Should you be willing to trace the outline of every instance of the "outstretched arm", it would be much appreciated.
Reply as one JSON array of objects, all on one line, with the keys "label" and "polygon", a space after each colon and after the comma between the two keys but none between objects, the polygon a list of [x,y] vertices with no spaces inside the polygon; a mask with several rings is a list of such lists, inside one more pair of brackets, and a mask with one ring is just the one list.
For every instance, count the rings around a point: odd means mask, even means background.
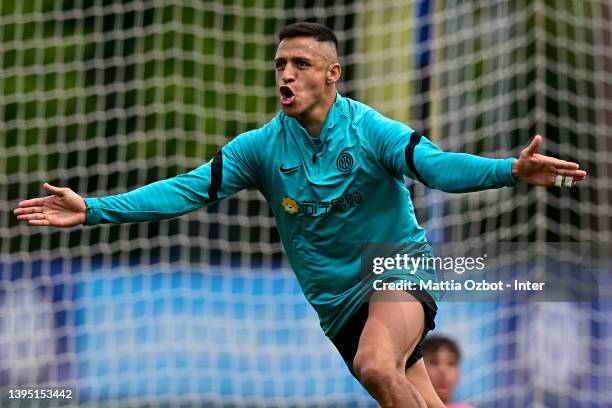
[{"label": "outstretched arm", "polygon": [[566,181],[565,177],[570,177],[568,186],[584,180],[587,172],[580,170],[578,164],[543,155],[537,153],[538,149],[542,142],[542,137],[537,135],[528,147],[523,150],[518,159],[513,158],[503,159],[490,159],[468,154],[445,152],[422,136],[412,152],[413,166],[412,170],[416,177],[430,187],[449,192],[467,192],[516,185],[519,181],[538,186],[554,186],[556,179]]},{"label": "outstretched arm", "polygon": [[409,127],[402,123],[387,118],[375,111],[370,111],[362,118],[368,139],[381,163],[396,174],[405,175],[418,180],[429,187],[452,193],[469,192],[515,185],[520,181],[541,186],[551,186],[564,177],[572,177],[572,185],[586,178],[586,172],[579,170],[578,164],[538,154],[537,151],[542,142],[541,136],[537,135],[529,146],[522,151],[519,158],[493,159],[462,153],[445,152],[424,137],[417,134]]},{"label": "outstretched arm", "polygon": [[222,199],[240,190],[257,184],[257,131],[252,131],[238,137],[222,148],[211,161],[188,173],[179,175],[170,179],[156,182],[127,193],[99,198],[83,198],[68,188],[58,188],[45,184],[44,188],[51,194],[50,196],[23,201],[14,212],[20,220],[28,221],[32,225],[45,225],[61,227],[69,227],[83,223],[93,225],[102,222],[116,223],[159,220],[176,217]]},{"label": "outstretched arm", "polygon": [[[96,198],[83,198],[68,188],[58,188],[45,184],[45,188],[52,196],[23,201],[15,211],[19,220],[26,220],[32,225],[45,225],[61,227],[68,227],[83,223],[89,225],[93,225],[103,222],[117,223],[151,221],[176,217],[202,207],[219,199],[223,166],[219,153],[212,161],[191,172],[147,185],[123,194]],[[226,179],[222,198],[238,190],[240,185],[230,189]]]}]

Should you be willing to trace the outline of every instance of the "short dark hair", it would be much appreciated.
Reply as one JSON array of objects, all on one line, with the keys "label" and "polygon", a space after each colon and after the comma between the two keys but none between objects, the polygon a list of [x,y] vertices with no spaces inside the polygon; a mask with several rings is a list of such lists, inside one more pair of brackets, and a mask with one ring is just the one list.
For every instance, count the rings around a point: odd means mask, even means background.
[{"label": "short dark hair", "polygon": [[421,343],[422,351],[424,355],[431,354],[435,353],[444,347],[448,349],[451,353],[455,355],[457,361],[461,361],[461,354],[460,349],[458,345],[455,341],[448,337],[441,335],[433,335],[425,338]]},{"label": "short dark hair", "polygon": [[299,22],[284,26],[279,33],[279,42],[287,38],[304,37],[310,37],[315,39],[320,42],[332,42],[334,45],[337,52],[338,47],[338,42],[335,33],[330,29],[324,25],[318,23],[308,22]]}]

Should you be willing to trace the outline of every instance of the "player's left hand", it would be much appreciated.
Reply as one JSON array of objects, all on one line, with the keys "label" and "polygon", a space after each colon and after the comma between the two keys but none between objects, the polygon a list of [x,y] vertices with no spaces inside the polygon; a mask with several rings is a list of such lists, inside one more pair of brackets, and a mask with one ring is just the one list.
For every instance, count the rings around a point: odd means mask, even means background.
[{"label": "player's left hand", "polygon": [[537,152],[542,142],[542,136],[536,135],[529,146],[521,151],[519,158],[513,162],[512,169],[513,175],[523,182],[539,186],[574,186],[578,182],[584,180],[586,176],[586,172],[579,169],[579,164],[577,163],[560,160],[556,158],[538,154]]}]

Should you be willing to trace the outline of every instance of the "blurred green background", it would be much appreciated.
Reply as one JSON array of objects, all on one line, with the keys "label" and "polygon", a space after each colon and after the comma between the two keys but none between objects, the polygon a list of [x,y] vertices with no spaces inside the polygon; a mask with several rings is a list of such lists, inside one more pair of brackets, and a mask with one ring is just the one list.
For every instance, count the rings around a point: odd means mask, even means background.
[{"label": "blurred green background", "polygon": [[[189,161],[169,165],[161,172],[169,176],[211,156],[224,141],[217,136],[232,136],[261,124],[243,119],[253,113],[271,114],[277,106],[273,94],[261,95],[260,89],[271,89],[274,82],[272,70],[266,68],[274,53],[274,45],[269,40],[265,46],[257,38],[273,36],[277,26],[275,20],[248,16],[249,8],[260,2],[252,1],[243,6],[248,14],[242,17],[179,5],[153,7],[153,2],[132,2],[136,8],[130,11],[129,2],[63,2],[59,9],[56,1],[5,1],[1,2],[2,74],[0,81],[2,92],[3,147],[9,156],[3,156],[2,168],[7,176],[15,173],[52,172],[65,163],[70,167],[77,158],[67,150],[92,142],[81,162],[88,167],[98,164],[149,158],[162,154],[169,157],[179,155]],[[147,168],[146,181],[160,178],[160,168]],[[27,191],[33,195],[41,190],[37,179]],[[45,13],[56,13],[63,17],[56,19],[44,18]],[[232,35],[238,27],[242,40],[239,44]],[[239,108],[244,115],[224,115],[219,112],[234,112]],[[106,146],[100,146],[100,137],[113,140]],[[203,35],[204,27],[209,27],[214,36]],[[113,12],[112,5],[121,3],[122,7]],[[102,16],[97,8],[109,6]],[[163,26],[163,31],[151,29],[152,25]],[[143,179],[134,173],[129,179]],[[260,3],[257,7],[259,15],[263,11]]]}]

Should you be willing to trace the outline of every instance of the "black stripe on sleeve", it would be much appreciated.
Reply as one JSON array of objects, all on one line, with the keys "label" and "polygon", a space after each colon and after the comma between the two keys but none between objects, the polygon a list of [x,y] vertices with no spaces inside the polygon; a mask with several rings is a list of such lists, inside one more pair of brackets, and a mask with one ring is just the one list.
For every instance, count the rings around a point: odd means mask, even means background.
[{"label": "black stripe on sleeve", "polygon": [[208,202],[212,202],[218,200],[218,191],[221,186],[222,180],[222,151],[220,150],[214,157],[211,164],[211,182],[208,191],[208,195],[209,197]]},{"label": "black stripe on sleeve", "polygon": [[414,161],[414,151],[419,142],[422,137],[415,132],[413,132],[410,138],[409,144],[405,147],[405,157],[406,163],[409,169],[416,177],[421,183],[428,187],[429,186],[424,180],[416,168]]}]

